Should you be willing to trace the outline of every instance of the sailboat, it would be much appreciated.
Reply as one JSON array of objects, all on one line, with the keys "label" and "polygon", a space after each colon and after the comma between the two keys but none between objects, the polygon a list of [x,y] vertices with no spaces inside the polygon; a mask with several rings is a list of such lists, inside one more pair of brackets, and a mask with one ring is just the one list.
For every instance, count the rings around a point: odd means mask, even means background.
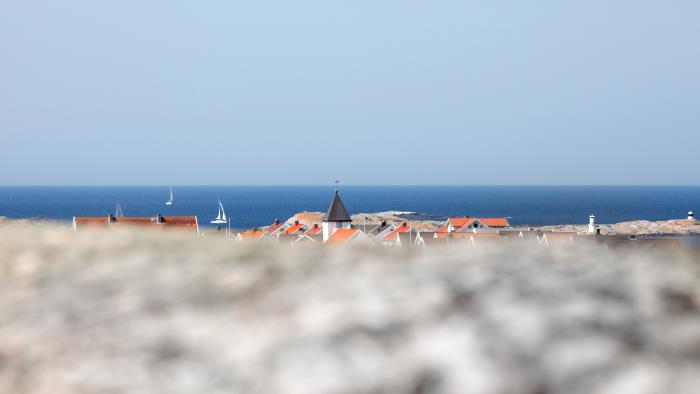
[{"label": "sailboat", "polygon": [[119,218],[124,217],[123,209],[122,208],[118,200],[117,203],[114,217]]},{"label": "sailboat", "polygon": [[165,203],[168,207],[169,206],[173,205],[173,190],[171,185],[170,189],[170,193],[169,200]]},{"label": "sailboat", "polygon": [[218,201],[219,207],[219,209],[217,217],[209,223],[216,224],[225,224],[228,222],[226,216],[223,205],[222,204],[220,200]]}]

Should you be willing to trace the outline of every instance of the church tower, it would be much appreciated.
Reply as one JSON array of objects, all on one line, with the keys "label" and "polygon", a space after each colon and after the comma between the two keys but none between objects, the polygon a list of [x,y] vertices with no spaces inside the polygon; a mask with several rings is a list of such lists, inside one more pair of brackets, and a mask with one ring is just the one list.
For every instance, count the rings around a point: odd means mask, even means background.
[{"label": "church tower", "polygon": [[334,196],[329,208],[323,220],[323,241],[326,242],[336,229],[347,229],[351,228],[351,222],[352,220],[341,199],[337,187]]}]

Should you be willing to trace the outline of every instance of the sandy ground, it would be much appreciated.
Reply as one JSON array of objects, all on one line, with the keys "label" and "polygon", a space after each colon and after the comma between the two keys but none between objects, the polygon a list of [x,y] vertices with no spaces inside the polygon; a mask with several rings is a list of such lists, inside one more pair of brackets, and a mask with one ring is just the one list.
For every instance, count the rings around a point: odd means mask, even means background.
[{"label": "sandy ground", "polygon": [[470,248],[399,250],[384,248],[293,248],[267,243],[239,243],[220,237],[198,238],[181,234],[122,230],[75,233],[68,229],[45,226],[0,226],[0,393],[463,393],[635,393],[697,393],[700,382],[700,264],[694,255],[627,252],[623,254],[583,248],[549,249],[512,245],[496,249]]}]

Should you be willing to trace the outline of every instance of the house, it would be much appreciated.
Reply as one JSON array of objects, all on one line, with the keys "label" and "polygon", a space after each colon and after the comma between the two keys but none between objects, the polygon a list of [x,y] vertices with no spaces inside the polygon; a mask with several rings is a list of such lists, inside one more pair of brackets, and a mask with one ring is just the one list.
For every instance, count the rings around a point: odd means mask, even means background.
[{"label": "house", "polygon": [[73,227],[76,231],[86,228],[111,228],[125,226],[137,226],[146,228],[161,229],[170,229],[190,231],[199,234],[198,222],[196,216],[164,216],[157,214],[153,217],[117,217],[110,212],[106,217],[73,217]]},{"label": "house", "polygon": [[278,235],[288,235],[301,234],[305,232],[308,228],[306,225],[302,224],[297,220],[295,220],[294,223],[285,228],[284,230],[280,231]]},{"label": "house", "polygon": [[501,242],[506,238],[502,238],[498,233],[488,232],[463,232],[441,233],[434,233],[434,238],[441,239],[446,239],[448,243],[467,243],[470,245],[480,245],[497,242]]},{"label": "house", "polygon": [[429,248],[436,247],[444,247],[448,245],[450,240],[447,238],[436,238],[435,233],[431,232],[421,232],[421,237],[425,246]]},{"label": "house", "polygon": [[388,243],[390,244],[395,242],[398,238],[398,234],[402,233],[406,233],[412,230],[410,226],[409,226],[407,222],[403,222],[400,226],[396,227],[397,226],[388,226],[387,229],[375,237],[379,241],[384,243]]},{"label": "house", "polygon": [[573,232],[546,232],[537,238],[541,246],[557,246],[574,245],[574,236],[577,234]]},{"label": "house", "polygon": [[314,234],[308,234],[308,232],[303,234],[298,235],[296,239],[292,241],[292,245],[322,245],[323,243],[322,233]]},{"label": "house", "polygon": [[509,227],[510,225],[507,218],[483,218],[461,217],[452,217],[447,219],[447,220],[443,226],[436,230],[436,232],[446,233],[457,232],[464,232],[468,231],[477,232],[484,232],[495,231],[498,229],[503,229]]},{"label": "house", "polygon": [[356,223],[355,227],[362,230],[369,238],[374,239],[378,239],[384,234],[388,233],[387,228],[389,232],[396,228],[395,226],[387,224],[386,220],[379,223]]},{"label": "house", "polygon": [[[252,228],[244,232],[237,234],[236,239],[239,240],[259,240],[268,239],[268,237],[274,237],[273,239],[283,234],[294,234],[298,227],[286,233],[293,225],[286,223],[282,223],[279,219],[275,219],[273,223],[266,227],[260,228]],[[294,223],[298,225],[298,222]]]},{"label": "house", "polygon": [[303,233],[309,236],[321,235],[322,237],[322,227],[317,224],[312,224],[314,225],[310,227]]},{"label": "house", "polygon": [[[339,195],[338,189],[336,189],[333,199],[323,220],[323,239],[325,244],[336,231],[341,229],[346,230],[350,230],[352,220]],[[347,232],[342,233],[346,234]]]},{"label": "house", "polygon": [[507,238],[501,236],[497,233],[491,232],[463,232],[441,233],[435,232],[433,235],[433,240],[442,239],[448,244],[459,244],[478,245],[480,246],[490,244],[506,242]]},{"label": "house", "polygon": [[271,239],[283,244],[292,244],[292,242],[296,240],[300,236],[296,234],[277,234],[277,235],[269,239]]},{"label": "house", "polygon": [[513,238],[529,238],[534,237],[538,234],[536,232],[532,231],[532,229],[528,227],[524,227],[522,228],[515,228],[499,229],[498,234],[504,237]]},{"label": "house", "polygon": [[497,233],[483,233],[480,232],[476,233],[462,233],[470,236],[468,238],[470,245],[479,246],[491,245],[496,244],[502,244],[508,240]]},{"label": "house", "polygon": [[252,228],[244,232],[237,234],[236,239],[240,241],[255,241],[263,239],[267,233],[263,230],[256,228]]},{"label": "house", "polygon": [[267,234],[274,235],[281,231],[282,231],[283,227],[284,227],[284,223],[281,223],[279,219],[276,218],[274,222],[266,228],[264,230]]},{"label": "house", "polygon": [[324,241],[324,245],[346,245],[355,242],[362,241],[367,239],[366,235],[358,229],[352,228],[337,228],[333,233],[328,239]]},{"label": "house", "polygon": [[323,245],[322,234],[315,234],[309,235],[305,233],[301,232],[296,232],[291,234],[280,234],[270,239],[276,240],[280,243],[294,246],[295,245],[307,245],[305,244],[314,245]]},{"label": "house", "polygon": [[409,231],[396,233],[394,245],[397,247],[408,247],[412,248],[419,247],[425,247],[426,245],[425,241],[421,233],[415,230],[411,230]]},{"label": "house", "polygon": [[459,240],[482,239],[499,239],[500,235],[497,233],[483,233],[465,232],[445,233],[435,232],[433,236],[436,238],[446,238],[452,240]]}]

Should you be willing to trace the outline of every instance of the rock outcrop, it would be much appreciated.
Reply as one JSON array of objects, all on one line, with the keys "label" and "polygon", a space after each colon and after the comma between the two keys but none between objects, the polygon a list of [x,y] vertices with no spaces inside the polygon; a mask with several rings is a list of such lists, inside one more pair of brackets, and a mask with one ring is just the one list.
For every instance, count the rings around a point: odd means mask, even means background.
[{"label": "rock outcrop", "polygon": [[[655,222],[643,220],[617,223],[613,224],[602,224],[598,226],[602,234],[639,235],[700,235],[700,221],[694,220],[681,219],[679,220],[657,221]],[[546,231],[562,231],[587,232],[587,225],[560,225],[558,226],[546,226],[538,227],[535,229]]]},{"label": "rock outcrop", "polygon": [[222,238],[130,230],[77,233],[38,226],[0,227],[0,392],[34,394],[101,393],[498,393],[602,394],[607,393],[696,393],[700,383],[700,275],[697,256],[650,254],[616,254],[597,249],[499,248],[396,250],[389,248],[293,248],[265,243],[238,243]]}]

